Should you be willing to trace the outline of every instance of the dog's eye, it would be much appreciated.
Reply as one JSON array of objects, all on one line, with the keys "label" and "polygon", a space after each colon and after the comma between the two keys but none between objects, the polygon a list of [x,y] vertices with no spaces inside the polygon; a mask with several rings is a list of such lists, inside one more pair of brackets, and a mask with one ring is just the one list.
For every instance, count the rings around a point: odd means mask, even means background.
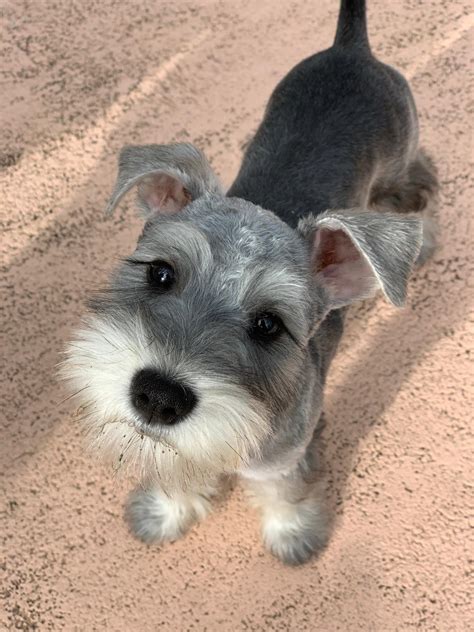
[{"label": "dog's eye", "polygon": [[161,292],[166,292],[171,289],[175,282],[176,276],[175,271],[171,265],[163,261],[155,261],[148,266],[147,275],[148,282],[157,290]]},{"label": "dog's eye", "polygon": [[283,328],[283,323],[279,317],[269,312],[261,312],[255,316],[251,326],[250,333],[252,337],[262,339],[268,339],[275,338],[280,333]]}]

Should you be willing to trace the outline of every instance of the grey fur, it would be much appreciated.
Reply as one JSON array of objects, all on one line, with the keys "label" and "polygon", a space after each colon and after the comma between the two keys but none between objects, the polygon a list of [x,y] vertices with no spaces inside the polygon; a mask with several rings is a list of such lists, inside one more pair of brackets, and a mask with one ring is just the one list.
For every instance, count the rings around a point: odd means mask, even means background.
[{"label": "grey fur", "polygon": [[[325,212],[317,217],[310,216],[300,220],[298,228],[303,235],[310,236],[327,226],[332,229],[339,228],[350,237],[352,241],[374,271],[380,286],[386,297],[396,306],[402,306],[406,297],[406,289],[409,275],[413,265],[413,253],[419,253],[422,242],[422,225],[416,217],[404,217],[393,214],[389,216],[368,212],[346,211],[342,213]],[[339,307],[344,305],[335,305]]]},{"label": "grey fur", "polygon": [[[141,539],[161,541],[177,538],[209,511],[210,488],[220,475],[240,474],[262,511],[265,545],[285,563],[303,563],[328,540],[318,484],[318,466],[314,456],[325,379],[343,330],[344,307],[381,289],[392,304],[403,305],[409,274],[421,250],[422,222],[412,215],[434,205],[438,187],[435,168],[418,146],[416,110],[407,84],[400,74],[372,57],[366,37],[364,1],[343,0],[335,46],[300,63],[279,85],[272,96],[262,124],[247,149],[239,175],[225,197],[203,153],[188,144],[127,147],[120,154],[118,178],[107,209],[111,212],[127,192],[138,186],[139,206],[148,218],[134,254],[115,271],[109,287],[90,302],[93,315],[71,345],[63,373],[80,389],[93,442],[109,451],[117,469],[133,464],[145,480],[147,491],[134,493],[126,512],[132,529]],[[150,367],[195,389],[199,403],[190,417],[172,427],[152,427],[134,411],[128,395],[134,372]],[[162,259],[176,270],[177,280],[171,291],[158,295],[147,279],[147,264]],[[250,335],[254,316],[262,312],[277,314],[285,326],[273,342],[258,341]]]},{"label": "grey fur", "polygon": [[[176,143],[171,145],[126,146],[122,149],[119,159],[119,169],[116,183],[105,213],[111,213],[126,193],[145,179],[160,174],[167,176],[180,182],[193,200],[207,193],[221,192],[221,187],[207,160],[202,152],[192,144],[186,143]],[[140,186],[138,186],[139,198],[142,204],[142,208],[146,216],[152,211],[140,194]]]}]

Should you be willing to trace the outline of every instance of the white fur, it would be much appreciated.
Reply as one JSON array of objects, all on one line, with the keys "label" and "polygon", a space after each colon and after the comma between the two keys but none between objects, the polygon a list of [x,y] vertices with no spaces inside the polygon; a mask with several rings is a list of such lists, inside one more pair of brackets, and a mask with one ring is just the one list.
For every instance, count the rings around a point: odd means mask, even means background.
[{"label": "white fur", "polygon": [[183,490],[196,482],[204,483],[220,474],[235,472],[252,457],[257,456],[262,442],[270,431],[269,421],[261,404],[239,386],[201,373],[199,369],[173,360],[172,368],[196,389],[199,402],[197,408],[186,420],[173,426],[163,427],[152,437],[140,431],[141,423],[129,400],[130,383],[135,372],[145,367],[153,367],[163,371],[171,360],[165,351],[151,346],[138,318],[124,329],[120,329],[95,316],[87,321],[67,350],[61,374],[72,383],[82,403],[83,420],[91,446],[112,462],[116,472],[130,471],[143,480],[152,480],[165,490]]},{"label": "white fur", "polygon": [[295,471],[293,476],[254,481],[246,479],[248,489],[252,503],[262,511],[262,533],[265,546],[272,554],[285,563],[294,564],[305,562],[314,552],[323,548],[327,540],[327,529],[326,516],[321,501],[322,494],[321,485],[315,482],[305,483]]},{"label": "white fur", "polygon": [[309,499],[296,504],[281,502],[270,507],[267,505],[262,517],[262,533],[265,546],[275,556],[285,563],[300,563],[306,560],[315,550],[313,542],[316,538],[319,547],[324,545],[326,537],[326,530],[324,517],[314,499]]},{"label": "white fur", "polygon": [[141,540],[148,543],[158,543],[175,540],[183,536],[195,522],[203,520],[212,509],[211,498],[216,494],[216,488],[208,485],[199,492],[177,493],[171,497],[167,496],[161,491],[156,489],[146,490],[136,490],[130,496],[127,504],[126,515],[127,521],[134,535]]}]

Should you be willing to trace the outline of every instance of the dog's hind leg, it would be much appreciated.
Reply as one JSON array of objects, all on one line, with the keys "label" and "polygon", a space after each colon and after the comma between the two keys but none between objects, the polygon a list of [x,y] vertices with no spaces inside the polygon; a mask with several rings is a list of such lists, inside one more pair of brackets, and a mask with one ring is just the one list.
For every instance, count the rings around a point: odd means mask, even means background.
[{"label": "dog's hind leg", "polygon": [[436,168],[433,162],[423,149],[419,149],[415,159],[409,164],[404,176],[398,178],[394,181],[379,181],[375,183],[371,191],[369,205],[376,210],[403,213],[422,214],[423,222],[423,244],[417,260],[417,266],[423,265],[431,256],[436,248],[437,238],[437,221],[439,202],[439,185]]}]

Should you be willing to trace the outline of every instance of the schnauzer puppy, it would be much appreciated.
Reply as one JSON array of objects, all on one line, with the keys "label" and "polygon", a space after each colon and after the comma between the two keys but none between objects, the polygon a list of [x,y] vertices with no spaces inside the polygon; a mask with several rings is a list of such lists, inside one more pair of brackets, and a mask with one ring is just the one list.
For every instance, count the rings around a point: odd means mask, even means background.
[{"label": "schnauzer puppy", "polygon": [[139,207],[147,220],[135,251],[113,274],[108,288],[91,301],[91,312],[69,348],[63,372],[79,391],[90,440],[117,468],[132,469],[142,483],[128,500],[127,515],[132,531],[145,542],[175,540],[207,514],[224,478],[238,474],[262,512],[264,545],[285,563],[301,563],[326,544],[327,528],[318,483],[315,449],[325,379],[342,333],[346,306],[381,291],[393,305],[403,305],[409,274],[415,262],[426,259],[433,247],[433,231],[427,223],[423,240],[423,215],[435,208],[438,190],[435,168],[418,145],[417,112],[407,83],[397,71],[375,59],[368,44],[364,0],[342,0],[334,46],[299,63],[279,84],[272,95],[263,120],[246,151],[238,177],[225,195],[204,155],[191,144],[127,146],[120,153],[118,178],[107,209],[110,213],[129,190],[137,189]]}]

